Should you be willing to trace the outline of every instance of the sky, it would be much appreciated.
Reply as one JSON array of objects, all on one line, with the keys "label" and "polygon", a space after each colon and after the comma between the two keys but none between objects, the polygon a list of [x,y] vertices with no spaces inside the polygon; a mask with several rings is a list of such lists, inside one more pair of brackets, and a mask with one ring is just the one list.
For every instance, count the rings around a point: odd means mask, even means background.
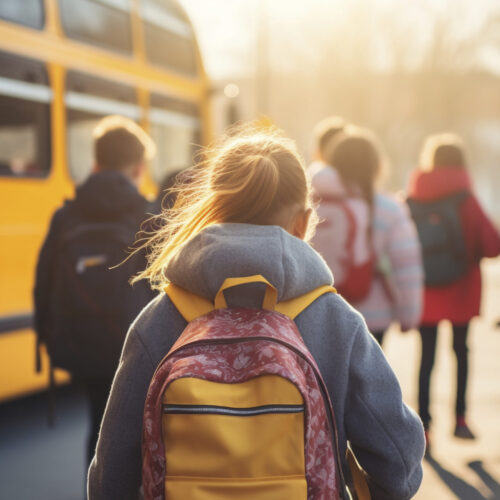
[{"label": "sky", "polygon": [[[484,25],[492,16],[492,12],[500,10],[500,0],[249,0],[179,0],[191,18],[196,31],[208,73],[214,79],[225,80],[255,73],[258,56],[263,55],[272,61],[273,66],[281,66],[284,70],[293,67],[298,56],[312,64],[320,60],[323,50],[335,43],[345,42],[348,47],[356,45],[356,39],[368,29],[375,33],[370,51],[374,67],[381,71],[390,70],[394,64],[393,55],[395,46],[402,37],[410,37],[412,44],[404,60],[409,67],[418,66],[420,54],[429,39],[431,20],[439,19],[451,44],[484,35]],[[500,57],[486,45],[474,57],[483,65],[500,73]],[[263,46],[257,43],[259,34],[263,36],[264,44],[268,49],[266,54]],[[500,33],[500,22],[496,31]]]}]

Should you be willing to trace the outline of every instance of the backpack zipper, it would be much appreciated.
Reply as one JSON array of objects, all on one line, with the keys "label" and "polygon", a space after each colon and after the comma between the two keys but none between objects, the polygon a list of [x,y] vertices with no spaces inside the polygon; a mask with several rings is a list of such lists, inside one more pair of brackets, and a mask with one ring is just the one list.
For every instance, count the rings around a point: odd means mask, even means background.
[{"label": "backpack zipper", "polygon": [[191,341],[178,347],[170,352],[165,356],[157,367],[154,374],[167,359],[179,352],[190,347],[202,345],[212,345],[228,343],[233,344],[251,341],[265,341],[277,343],[286,347],[299,356],[313,369],[325,402],[327,416],[333,436],[334,451],[337,457],[336,469],[341,482],[340,487],[342,500],[348,500],[352,497],[348,491],[347,484],[342,466],[342,458],[340,452],[338,434],[335,416],[329,394],[323,379],[319,371],[298,348],[285,341],[267,336],[257,336],[252,337],[208,339]]},{"label": "backpack zipper", "polygon": [[185,405],[163,404],[163,412],[166,414],[210,414],[232,416],[240,416],[244,417],[249,416],[253,416],[267,414],[291,414],[304,412],[304,405],[267,405],[245,408],[240,408],[210,405]]}]

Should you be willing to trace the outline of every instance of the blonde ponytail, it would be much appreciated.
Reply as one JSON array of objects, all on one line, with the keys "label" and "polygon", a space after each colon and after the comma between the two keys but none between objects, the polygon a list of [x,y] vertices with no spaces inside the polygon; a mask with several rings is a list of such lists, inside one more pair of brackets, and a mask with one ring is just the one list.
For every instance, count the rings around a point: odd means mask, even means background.
[{"label": "blonde ponytail", "polygon": [[147,269],[132,280],[148,279],[153,288],[162,289],[166,283],[164,269],[184,244],[209,225],[227,222],[267,225],[276,223],[277,215],[294,206],[305,209],[310,207],[310,190],[303,163],[296,150],[294,142],[273,131],[257,131],[252,129],[224,139],[222,143],[204,151],[204,159],[191,171],[190,176],[173,189],[177,192],[177,200],[173,208],[160,214],[159,230],[145,245],[148,249],[149,261]]}]

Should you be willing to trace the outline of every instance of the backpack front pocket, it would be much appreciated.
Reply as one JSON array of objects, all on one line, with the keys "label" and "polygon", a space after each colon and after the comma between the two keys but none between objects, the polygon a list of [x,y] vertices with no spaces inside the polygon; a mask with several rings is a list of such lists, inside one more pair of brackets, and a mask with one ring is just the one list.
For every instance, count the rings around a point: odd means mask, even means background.
[{"label": "backpack front pocket", "polygon": [[307,486],[305,476],[304,445],[304,403],[298,389],[286,379],[272,375],[265,375],[242,383],[232,384],[213,382],[195,378],[184,378],[175,380],[164,393],[162,426],[166,463],[166,476],[165,491],[167,499],[188,498],[195,500],[240,498],[245,500],[250,498],[300,500],[307,498]]}]

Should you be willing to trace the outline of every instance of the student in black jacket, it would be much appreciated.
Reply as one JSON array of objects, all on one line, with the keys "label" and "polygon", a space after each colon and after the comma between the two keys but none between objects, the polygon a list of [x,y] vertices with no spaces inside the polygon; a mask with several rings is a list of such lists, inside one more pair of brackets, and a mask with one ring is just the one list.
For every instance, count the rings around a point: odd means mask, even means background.
[{"label": "student in black jacket", "polygon": [[46,343],[53,366],[68,370],[73,378],[83,383],[88,393],[91,416],[91,426],[87,454],[89,464],[93,456],[100,424],[124,339],[130,324],[143,307],[153,298],[153,291],[143,285],[131,287],[128,279],[145,267],[145,257],[140,252],[130,256],[129,249],[134,245],[135,237],[147,215],[148,203],[137,188],[147,160],[154,152],[154,144],[147,134],[131,120],[117,116],[103,118],[94,131],[94,170],[88,179],[77,188],[75,198],[67,201],[55,212],[39,256],[34,293],[35,311],[35,326],[39,344]]}]

